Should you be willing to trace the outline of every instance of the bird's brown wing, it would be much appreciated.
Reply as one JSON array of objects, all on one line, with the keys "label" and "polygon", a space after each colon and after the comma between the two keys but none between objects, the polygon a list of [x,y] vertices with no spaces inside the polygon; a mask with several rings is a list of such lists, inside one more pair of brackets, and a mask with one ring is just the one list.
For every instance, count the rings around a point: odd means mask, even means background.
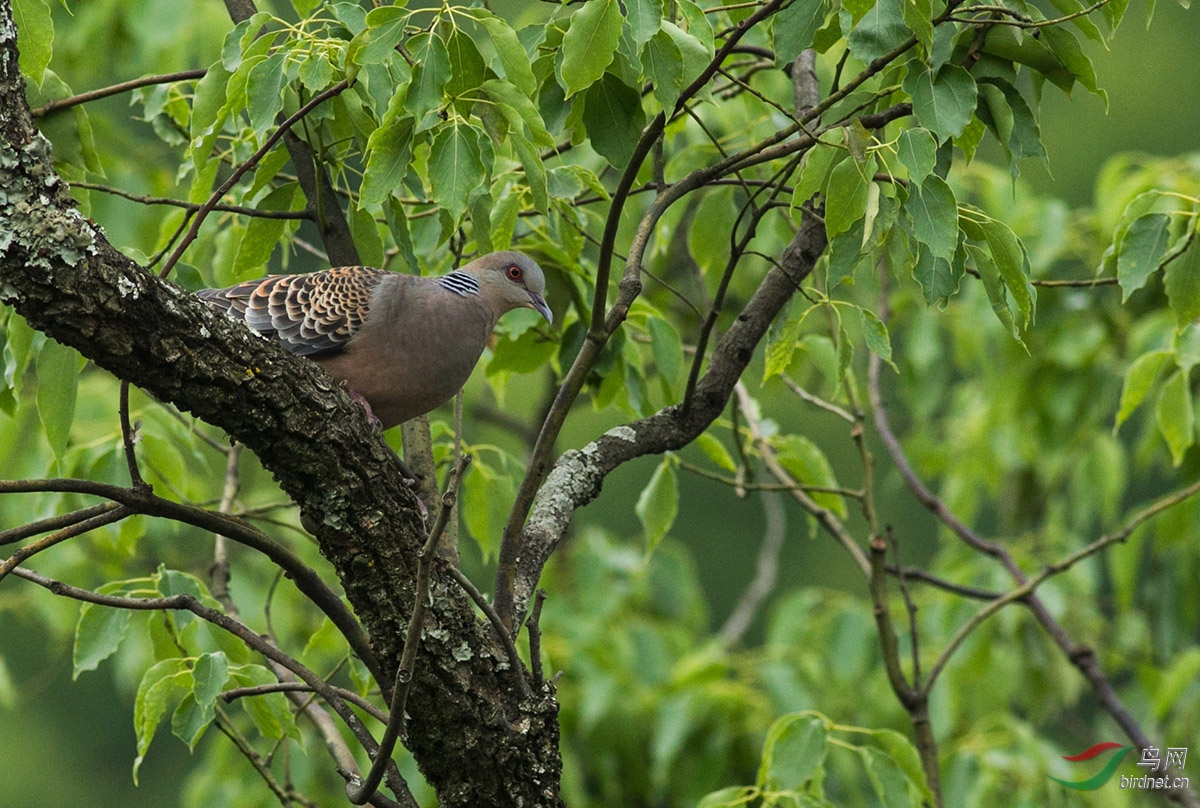
[{"label": "bird's brown wing", "polygon": [[301,356],[317,356],[341,351],[367,318],[373,292],[387,272],[370,267],[341,267],[306,274],[278,275],[246,282],[222,289],[205,289],[197,293],[202,299],[225,310],[236,319],[240,319],[265,336],[276,336],[287,350]]}]

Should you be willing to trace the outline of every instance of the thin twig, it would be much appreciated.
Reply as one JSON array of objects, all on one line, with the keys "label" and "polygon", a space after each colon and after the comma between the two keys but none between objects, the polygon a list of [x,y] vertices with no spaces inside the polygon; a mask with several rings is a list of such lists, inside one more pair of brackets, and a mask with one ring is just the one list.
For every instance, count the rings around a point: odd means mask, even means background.
[{"label": "thin twig", "polygon": [[547,596],[546,589],[538,588],[535,594],[534,603],[531,614],[526,623],[532,672],[537,690],[540,694],[544,687],[543,664],[541,656],[541,632],[540,623],[542,610]]},{"label": "thin twig", "polygon": [[[316,692],[310,685],[297,681],[295,682],[279,682],[236,688],[221,693],[220,697],[229,704],[240,698],[251,697],[273,693],[305,692],[310,693]],[[383,724],[387,723],[388,717],[386,713],[374,704],[353,691],[332,685],[328,685],[344,699],[358,707]]]},{"label": "thin twig", "polygon": [[123,505],[81,520],[62,528],[18,549],[11,556],[0,563],[0,581],[12,572],[19,572],[19,565],[34,555],[55,545],[67,540],[121,520],[133,514],[133,510]]},{"label": "thin twig", "polygon": [[143,87],[202,78],[206,73],[207,69],[195,69],[186,71],[144,77],[101,88],[66,98],[51,100],[44,105],[30,110],[31,117],[42,117],[56,111]]},{"label": "thin twig", "polygon": [[[136,194],[116,187],[86,181],[71,181],[70,186],[109,194],[146,205],[159,205],[175,207],[192,212],[198,212],[203,208],[203,204],[167,197]],[[307,220],[313,217],[306,211],[271,211],[224,203],[220,203],[212,206],[212,211],[233,213],[258,218],[292,220]]]},{"label": "thin twig", "polygon": [[25,524],[0,532],[0,546],[14,543],[44,532],[66,528],[87,520],[106,514],[122,506],[114,502],[109,502],[50,517]]}]

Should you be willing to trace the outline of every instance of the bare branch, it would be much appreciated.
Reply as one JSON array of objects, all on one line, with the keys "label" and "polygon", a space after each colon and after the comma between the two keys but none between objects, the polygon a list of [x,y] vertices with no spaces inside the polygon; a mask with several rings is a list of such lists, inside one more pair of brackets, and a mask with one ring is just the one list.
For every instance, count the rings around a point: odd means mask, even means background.
[{"label": "bare branch", "polygon": [[31,109],[30,114],[34,117],[42,117],[63,109],[148,86],[200,79],[207,73],[207,69],[194,69],[167,74],[148,76],[101,88],[66,98],[51,100],[41,107]]}]

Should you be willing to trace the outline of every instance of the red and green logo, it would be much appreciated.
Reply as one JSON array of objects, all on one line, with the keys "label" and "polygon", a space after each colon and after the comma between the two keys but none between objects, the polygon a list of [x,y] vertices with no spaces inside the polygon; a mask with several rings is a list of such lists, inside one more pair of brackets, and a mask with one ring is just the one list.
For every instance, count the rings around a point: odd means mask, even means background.
[{"label": "red and green logo", "polygon": [[1073,762],[1087,761],[1097,757],[1112,749],[1118,749],[1116,753],[1112,755],[1102,769],[1093,776],[1083,780],[1075,781],[1069,781],[1050,776],[1052,779],[1069,788],[1080,791],[1093,790],[1103,786],[1113,775],[1122,758],[1134,746],[1124,746],[1115,742],[1099,743],[1076,755],[1063,756],[1064,759]]}]

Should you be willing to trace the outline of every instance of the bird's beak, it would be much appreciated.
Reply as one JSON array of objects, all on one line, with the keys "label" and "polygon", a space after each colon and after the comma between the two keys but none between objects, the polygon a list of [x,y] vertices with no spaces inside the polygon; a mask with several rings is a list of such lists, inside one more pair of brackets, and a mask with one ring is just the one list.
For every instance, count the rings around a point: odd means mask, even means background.
[{"label": "bird's beak", "polygon": [[553,315],[551,310],[546,301],[542,295],[531,291],[529,294],[529,302],[528,307],[533,309],[540,313],[549,323],[553,324]]}]

